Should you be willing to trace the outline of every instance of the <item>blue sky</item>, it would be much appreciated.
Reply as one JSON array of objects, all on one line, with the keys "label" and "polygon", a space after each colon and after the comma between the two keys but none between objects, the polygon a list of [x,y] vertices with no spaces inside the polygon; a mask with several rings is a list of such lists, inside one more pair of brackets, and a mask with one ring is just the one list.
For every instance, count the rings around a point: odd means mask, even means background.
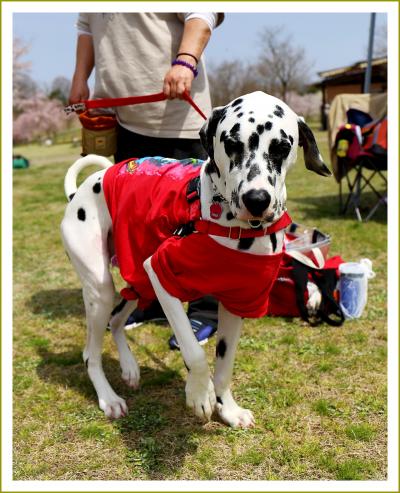
[{"label": "blue sky", "polygon": [[[312,77],[318,81],[317,71],[348,65],[365,58],[367,49],[370,13],[257,13],[228,13],[223,24],[215,30],[206,51],[207,60],[218,64],[224,60],[256,61],[262,49],[258,36],[264,27],[283,26],[286,33],[291,35],[294,42],[305,49],[308,57],[314,63]],[[49,86],[54,78],[61,75],[71,79],[74,67],[76,38],[75,23],[77,14],[69,13],[13,13],[13,35],[20,38],[31,47],[25,59],[31,62],[31,77],[42,85]],[[377,14],[377,27],[387,23],[386,14]]]}]

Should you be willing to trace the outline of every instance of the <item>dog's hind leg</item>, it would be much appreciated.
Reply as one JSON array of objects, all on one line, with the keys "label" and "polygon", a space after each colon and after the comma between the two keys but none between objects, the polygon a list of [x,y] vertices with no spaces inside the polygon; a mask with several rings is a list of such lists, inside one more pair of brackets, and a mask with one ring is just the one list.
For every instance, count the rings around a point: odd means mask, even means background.
[{"label": "dog's hind leg", "polygon": [[83,357],[91,380],[96,390],[100,407],[108,417],[117,418],[127,414],[127,406],[124,400],[117,395],[109,384],[102,367],[102,350],[104,334],[111,314],[114,296],[114,287],[111,275],[108,270],[106,259],[97,257],[102,263],[92,262],[90,266],[82,263],[76,252],[69,251],[69,256],[81,279],[87,326],[87,342],[83,353]]},{"label": "dog's hind leg", "polygon": [[124,330],[124,325],[127,319],[137,305],[137,300],[124,300],[113,310],[110,322],[110,327],[113,337],[118,349],[123,379],[128,386],[132,388],[137,389],[139,385],[140,374],[140,370],[135,358],[131,352],[127,342]]},{"label": "dog's hind leg", "polygon": [[83,353],[84,360],[87,367],[89,376],[97,392],[100,407],[108,417],[119,418],[127,413],[127,407],[125,401],[116,394],[107,380],[102,367],[102,348],[104,335],[112,310],[114,298],[114,285],[109,269],[109,256],[107,242],[108,233],[111,227],[111,220],[102,194],[97,193],[95,186],[102,174],[95,174],[88,178],[81,186],[72,201],[68,204],[65,216],[62,222],[61,229],[64,246],[75,269],[80,278],[82,284],[87,326],[87,343]]},{"label": "dog's hind leg", "polygon": [[102,348],[104,335],[112,308],[114,295],[114,287],[111,279],[103,279],[101,285],[91,282],[87,283],[83,282],[83,295],[87,316],[87,325],[88,335],[87,344],[84,350],[83,356],[91,379],[98,395],[99,403],[100,407],[108,417],[114,418],[118,418],[127,414],[127,406],[124,400],[115,393],[105,376],[102,366]]},{"label": "dog's hind leg", "polygon": [[222,420],[229,425],[233,427],[237,427],[246,428],[254,426],[254,419],[251,411],[244,409],[237,405],[231,394],[230,386],[232,377],[234,360],[237,346],[243,322],[241,318],[232,314],[220,303],[219,305],[216,356],[216,362],[214,380],[214,384],[217,403],[216,408]]}]

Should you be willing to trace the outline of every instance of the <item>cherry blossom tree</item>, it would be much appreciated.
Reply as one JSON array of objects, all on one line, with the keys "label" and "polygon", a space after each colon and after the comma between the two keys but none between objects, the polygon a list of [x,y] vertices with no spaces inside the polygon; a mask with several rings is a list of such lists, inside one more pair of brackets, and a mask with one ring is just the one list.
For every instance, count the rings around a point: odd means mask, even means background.
[{"label": "cherry blossom tree", "polygon": [[66,119],[63,110],[63,106],[61,102],[54,99],[50,100],[44,95],[39,93],[32,97],[21,101],[21,105],[23,106],[23,110],[14,121],[13,128],[13,135],[14,143],[20,143],[29,142],[33,140],[42,140],[48,138],[54,138],[57,132],[65,128],[66,124]]},{"label": "cherry blossom tree", "polygon": [[322,96],[321,92],[312,93],[308,93],[301,95],[293,91],[287,94],[287,98],[286,102],[299,116],[303,116],[306,120],[312,118],[318,117],[321,109],[322,100]]},{"label": "cherry blossom tree", "polygon": [[38,85],[29,77],[30,62],[24,59],[29,52],[29,47],[18,38],[14,38],[13,43],[13,111],[14,115],[13,128],[13,139],[15,144],[50,138],[54,137],[57,132],[65,128],[67,124],[67,119],[63,113],[63,105],[61,101],[57,99],[49,99],[44,93],[39,90]]}]

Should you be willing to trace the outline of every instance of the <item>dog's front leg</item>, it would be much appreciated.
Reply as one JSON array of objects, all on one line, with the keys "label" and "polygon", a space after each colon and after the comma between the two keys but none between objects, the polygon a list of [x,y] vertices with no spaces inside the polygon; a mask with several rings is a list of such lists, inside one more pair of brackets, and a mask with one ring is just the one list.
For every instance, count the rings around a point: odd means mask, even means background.
[{"label": "dog's front leg", "polygon": [[220,302],[218,314],[218,324],[216,354],[216,362],[214,382],[217,403],[216,408],[222,420],[229,425],[233,427],[237,427],[246,428],[254,426],[254,419],[251,411],[238,406],[232,396],[230,386],[232,377],[234,360],[237,346],[243,322],[241,317],[231,314]]},{"label": "dog's front leg", "polygon": [[125,323],[129,316],[137,306],[137,300],[122,300],[118,306],[114,308],[109,324],[113,337],[118,349],[121,368],[122,370],[122,378],[129,387],[135,389],[139,388],[140,370],[136,360],[130,349],[126,339],[124,328]]},{"label": "dog's front leg", "polygon": [[188,375],[186,385],[186,404],[193,409],[196,415],[203,419],[210,420],[216,402],[215,397],[214,387],[210,377],[210,372],[204,350],[202,349],[193,333],[190,323],[186,315],[180,300],[170,295],[162,286],[156,274],[153,269],[149,258],[143,264],[146,271],[149,277],[155,292],[180,346],[181,353],[188,371]]}]

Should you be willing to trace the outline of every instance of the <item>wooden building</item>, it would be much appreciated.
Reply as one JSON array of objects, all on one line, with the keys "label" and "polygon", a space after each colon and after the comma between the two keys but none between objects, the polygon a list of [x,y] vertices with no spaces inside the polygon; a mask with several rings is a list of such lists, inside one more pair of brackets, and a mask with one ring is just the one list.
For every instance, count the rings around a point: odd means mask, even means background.
[{"label": "wooden building", "polygon": [[[322,106],[321,110],[322,128],[326,129],[326,116],[329,111],[330,105],[335,96],[339,94],[356,94],[363,93],[364,79],[367,66],[367,61],[362,61],[349,66],[323,71],[318,73],[322,80],[315,86],[321,89],[322,95]],[[370,90],[371,93],[382,93],[387,91],[387,57],[382,57],[372,60],[372,70]]]}]

